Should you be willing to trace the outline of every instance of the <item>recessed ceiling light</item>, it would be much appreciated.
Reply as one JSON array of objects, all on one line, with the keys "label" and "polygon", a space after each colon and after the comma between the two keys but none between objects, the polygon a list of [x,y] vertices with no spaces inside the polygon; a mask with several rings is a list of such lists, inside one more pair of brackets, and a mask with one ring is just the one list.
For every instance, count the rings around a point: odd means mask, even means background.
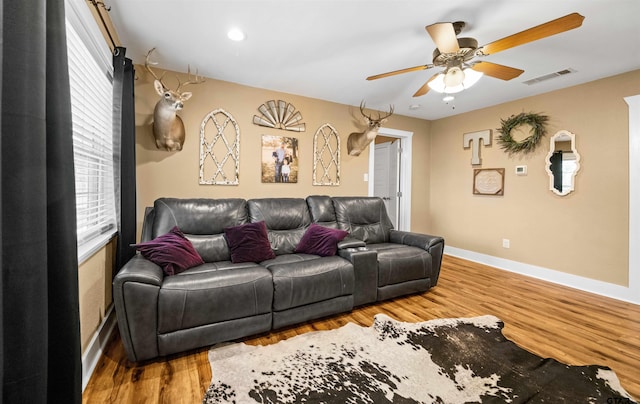
[{"label": "recessed ceiling light", "polygon": [[241,41],[245,39],[246,37],[244,33],[244,32],[237,28],[233,28],[227,33],[228,38],[234,41]]}]

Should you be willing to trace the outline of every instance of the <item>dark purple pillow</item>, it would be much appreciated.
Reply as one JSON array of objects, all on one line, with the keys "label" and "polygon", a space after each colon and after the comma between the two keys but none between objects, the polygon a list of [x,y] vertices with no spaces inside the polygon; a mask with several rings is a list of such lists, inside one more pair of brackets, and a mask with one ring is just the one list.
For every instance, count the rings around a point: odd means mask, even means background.
[{"label": "dark purple pillow", "polygon": [[234,263],[249,262],[259,262],[275,258],[275,255],[269,242],[266,226],[264,221],[249,223],[224,229],[225,236],[231,253],[231,261]]},{"label": "dark purple pillow", "polygon": [[337,250],[337,243],[342,240],[348,235],[347,231],[325,227],[317,224],[313,223],[304,234],[296,248],[295,252],[311,254],[322,256],[332,256],[336,254]]},{"label": "dark purple pillow", "polygon": [[133,245],[145,258],[162,267],[164,273],[169,276],[181,273],[187,269],[204,263],[202,259],[193,246],[178,227],[173,227],[169,232],[156,238],[153,240]]}]

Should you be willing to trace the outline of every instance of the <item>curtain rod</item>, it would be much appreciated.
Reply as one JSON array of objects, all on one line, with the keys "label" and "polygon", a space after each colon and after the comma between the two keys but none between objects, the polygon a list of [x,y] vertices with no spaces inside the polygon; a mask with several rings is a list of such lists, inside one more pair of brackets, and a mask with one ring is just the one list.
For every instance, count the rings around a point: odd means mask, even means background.
[{"label": "curtain rod", "polygon": [[102,14],[99,8],[101,5],[108,13],[111,9],[111,7],[106,6],[103,1],[87,0],[93,5],[95,9],[110,40],[113,47],[113,51],[116,52],[117,45],[116,45],[112,35]]}]

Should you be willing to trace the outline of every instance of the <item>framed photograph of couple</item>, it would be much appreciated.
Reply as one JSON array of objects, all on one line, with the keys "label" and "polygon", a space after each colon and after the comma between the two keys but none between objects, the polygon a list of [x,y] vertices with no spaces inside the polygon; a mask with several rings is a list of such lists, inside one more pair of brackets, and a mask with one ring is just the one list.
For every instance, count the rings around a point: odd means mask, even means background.
[{"label": "framed photograph of couple", "polygon": [[261,183],[298,183],[298,158],[299,154],[297,138],[266,135],[262,135],[261,164],[262,169],[261,178]]}]

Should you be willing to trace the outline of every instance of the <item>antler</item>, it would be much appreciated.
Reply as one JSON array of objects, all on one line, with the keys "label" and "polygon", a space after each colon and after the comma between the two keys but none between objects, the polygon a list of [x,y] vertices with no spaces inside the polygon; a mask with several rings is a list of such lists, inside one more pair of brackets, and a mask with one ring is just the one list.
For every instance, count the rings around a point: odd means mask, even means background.
[{"label": "antler", "polygon": [[154,47],[148,51],[145,60],[145,67],[155,79],[159,81],[162,85],[164,89],[168,88],[164,83],[162,80],[164,77],[165,72],[163,72],[162,76],[158,77],[154,71],[153,71],[149,65],[157,65],[157,62],[151,62],[149,59],[151,54],[156,48]]},{"label": "antler", "polygon": [[366,105],[364,101],[361,101],[360,106],[360,111],[362,115],[366,118],[370,120],[372,120],[372,118],[368,115],[364,113],[364,109],[365,105]]},{"label": "antler", "polygon": [[191,70],[190,72],[190,67],[188,64],[188,78],[190,79],[183,83],[181,83],[178,77],[176,77],[178,81],[178,86],[176,90],[176,92],[180,92],[180,89],[184,86],[191,84],[199,84],[205,81],[203,77],[198,75],[198,70],[196,69],[195,77],[192,80]]},{"label": "antler", "polygon": [[[151,62],[150,57],[151,53],[157,49],[154,47],[148,51],[145,60],[145,67],[155,79],[159,81],[165,90],[169,89],[162,80],[166,72],[164,72],[159,78],[157,75],[151,68],[150,65],[157,65],[157,62]],[[195,77],[193,78],[190,70],[190,66],[188,66],[188,79],[185,83],[181,83],[179,77],[175,76],[178,82],[178,86],[175,92],[180,92],[180,89],[185,86],[191,84],[199,84],[205,81],[203,77],[198,75],[198,71],[196,69]]]},{"label": "antler", "polygon": [[394,106],[392,105],[390,105],[390,107],[389,111],[385,116],[381,117],[380,116],[379,112],[378,115],[378,121],[380,121],[387,118],[392,115],[393,115],[394,110]]},{"label": "antler", "polygon": [[371,122],[379,122],[387,118],[393,114],[394,110],[394,106],[390,104],[390,109],[388,113],[382,117],[379,112],[378,115],[377,113],[378,117],[377,119],[373,119],[370,115],[365,114],[364,109],[365,105],[366,105],[364,101],[362,101],[360,105],[360,110],[361,114]]}]

